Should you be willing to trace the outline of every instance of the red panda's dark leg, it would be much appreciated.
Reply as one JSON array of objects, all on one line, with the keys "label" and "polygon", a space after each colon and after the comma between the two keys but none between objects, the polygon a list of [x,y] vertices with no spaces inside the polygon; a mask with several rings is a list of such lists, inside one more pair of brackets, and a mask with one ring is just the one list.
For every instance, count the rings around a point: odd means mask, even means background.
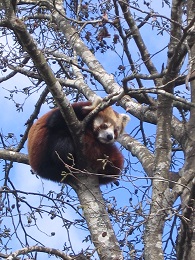
[{"label": "red panda's dark leg", "polygon": [[99,180],[100,184],[105,184],[111,182],[116,181],[122,170],[123,169],[124,159],[122,154],[117,147],[113,144],[108,145],[97,142],[93,135],[87,132],[84,138],[85,148],[84,146],[85,151],[84,152],[90,164],[91,169],[98,174],[99,174]]},{"label": "red panda's dark leg", "polygon": [[113,145],[110,154],[108,154],[108,160],[105,166],[105,168],[103,172],[104,176],[99,178],[100,185],[101,184],[105,184],[111,182],[115,182],[118,178],[121,175],[124,163],[124,159],[122,154],[121,153],[118,149],[118,148]]}]

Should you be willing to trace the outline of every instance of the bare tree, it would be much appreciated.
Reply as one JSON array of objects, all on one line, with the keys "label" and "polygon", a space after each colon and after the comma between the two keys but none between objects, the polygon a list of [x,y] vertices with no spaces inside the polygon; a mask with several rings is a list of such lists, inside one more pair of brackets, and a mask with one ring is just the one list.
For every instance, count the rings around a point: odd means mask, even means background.
[{"label": "bare tree", "polygon": [[[21,259],[26,255],[32,259],[38,259],[43,253],[66,259],[138,259],[152,260],[157,259],[193,259],[195,254],[195,139],[194,135],[195,115],[195,4],[194,0],[130,1],[123,0],[109,1],[15,0],[2,0],[0,4],[0,60],[2,103],[5,99],[15,106],[18,118],[22,116],[26,121],[25,127],[19,126],[23,134],[19,134],[15,128],[15,122],[11,122],[12,132],[6,130],[6,125],[2,123],[0,136],[1,140],[0,157],[2,166],[0,198],[1,227],[0,232],[0,256],[4,259]],[[28,156],[25,150],[28,132],[34,121],[39,117],[40,111],[45,105],[48,109],[58,105],[77,145],[81,163],[81,169],[69,185],[61,184],[45,193],[43,189],[52,183],[44,181],[42,191],[17,189],[14,179],[16,162],[28,165]],[[92,172],[82,151],[81,132],[87,122],[79,122],[70,106],[70,101],[89,100],[96,100],[99,96],[103,97],[102,104],[98,107],[96,112],[110,105],[117,104],[116,111],[124,109],[130,114],[131,120],[126,134],[122,135],[119,141],[125,157],[125,168],[118,183],[99,188],[96,172]],[[67,238],[59,237],[59,246],[63,240],[63,247],[52,248],[39,237],[39,232],[51,238],[57,236],[54,231],[50,234],[42,230],[42,219],[50,225],[56,220],[61,222],[61,227]],[[81,248],[75,248],[72,228],[82,229],[80,241],[84,244]],[[31,174],[28,166],[27,179],[37,180],[36,176]],[[74,212],[73,216],[69,217],[68,212]],[[20,184],[26,185],[22,179]]]}]

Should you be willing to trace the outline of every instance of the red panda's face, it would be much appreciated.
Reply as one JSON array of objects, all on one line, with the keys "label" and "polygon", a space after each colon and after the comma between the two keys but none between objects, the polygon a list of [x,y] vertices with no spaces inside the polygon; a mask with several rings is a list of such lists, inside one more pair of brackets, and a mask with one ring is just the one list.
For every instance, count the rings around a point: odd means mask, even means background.
[{"label": "red panda's face", "polygon": [[130,119],[128,115],[124,114],[120,114],[114,111],[111,107],[108,107],[101,111],[100,111],[93,121],[92,128],[93,126],[93,132],[95,136],[101,143],[110,144],[111,144],[116,141],[123,132],[126,125]]},{"label": "red panda's face", "polygon": [[94,134],[95,134],[97,139],[102,143],[108,143],[106,144],[112,143],[116,140],[118,135],[117,132],[117,131],[113,125],[108,122],[102,122],[102,123],[98,125],[96,123],[96,127],[94,129]]}]

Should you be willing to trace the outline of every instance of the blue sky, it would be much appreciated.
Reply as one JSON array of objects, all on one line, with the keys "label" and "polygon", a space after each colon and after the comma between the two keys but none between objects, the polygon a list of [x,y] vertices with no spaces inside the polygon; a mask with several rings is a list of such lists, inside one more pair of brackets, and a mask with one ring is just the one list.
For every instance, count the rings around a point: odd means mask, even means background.
[{"label": "blue sky", "polygon": [[[16,86],[21,89],[32,84],[26,77],[20,76],[19,77],[15,77],[7,82],[1,83],[0,93],[1,101],[0,117],[1,119],[0,125],[1,133],[6,134],[14,132],[18,141],[25,128],[24,125],[32,112],[40,93],[36,93],[26,100],[24,107],[24,112],[17,112],[15,105],[12,101],[4,98],[2,98],[10,95],[5,89],[12,89]],[[42,185],[42,181],[30,173],[30,166],[14,163],[14,168],[11,170],[10,177],[14,184],[16,189],[28,192],[34,192],[47,194],[51,190],[60,191],[60,185],[49,181],[44,181],[44,186]],[[38,239],[45,242],[43,243],[49,247],[61,249],[65,241],[68,241],[67,234],[62,226],[64,224],[58,219],[50,220],[49,216],[45,215],[45,217],[38,220],[42,231],[37,233]],[[120,204],[122,208],[128,205],[130,196],[133,195],[135,205],[136,203],[136,197],[134,193],[137,188],[139,189],[138,185],[146,185],[145,180],[141,179],[136,182],[129,183],[129,184],[122,182],[119,188],[114,189],[111,191],[110,187],[103,188],[107,197],[116,196],[117,200]],[[157,36],[155,32],[151,34],[150,33],[152,29],[149,25],[147,30],[145,29],[141,30],[142,35],[149,47],[149,52],[154,53],[165,46],[168,40],[168,37]],[[120,64],[120,60],[116,58],[116,54],[108,52],[110,53],[100,54],[96,56],[102,63],[105,68],[112,74],[114,66],[115,70]],[[76,252],[80,251],[82,247],[86,248],[88,244],[83,245],[81,239],[83,232],[83,230],[73,229],[71,233],[71,240]],[[129,174],[143,178],[144,176],[140,164],[135,163],[138,161],[129,154],[131,161],[131,167],[129,170]],[[152,59],[160,72],[163,61],[166,65],[167,56],[163,52]],[[131,132],[138,123],[138,120],[131,116],[131,120],[127,128],[127,132]],[[38,196],[28,196],[28,202],[35,206],[39,206],[39,200]],[[76,218],[75,213],[68,207],[64,215],[68,219],[72,219]],[[23,103],[26,97],[18,93],[15,97],[18,103]],[[154,134],[154,126],[149,125],[147,127],[148,135]],[[11,219],[4,217],[2,224],[3,225],[11,224]],[[131,45],[133,58],[137,59],[137,55],[135,51],[135,44]],[[50,109],[45,105],[43,105],[40,115],[42,115]],[[161,10],[159,5],[159,1],[153,1],[154,8],[158,7],[159,13]],[[21,247],[15,240],[12,244],[14,250]],[[28,228],[32,235],[36,232],[36,228]],[[43,260],[48,259],[48,255],[43,255],[38,259]],[[170,9],[166,8],[162,10],[166,16]],[[153,87],[153,83],[148,81],[145,86]],[[23,216],[25,225],[27,225],[27,216]],[[27,153],[26,144],[24,149],[20,152]],[[56,232],[56,236],[48,236],[52,232]],[[0,170],[2,173],[3,167],[2,162],[0,165]],[[130,187],[130,192],[122,187]],[[1,72],[0,77],[4,76],[6,73]],[[141,191],[138,191],[138,195],[142,196]],[[111,38],[107,40],[107,43],[111,42]],[[20,229],[21,236],[23,237],[22,231]],[[121,48],[118,44],[117,48]],[[120,112],[125,113],[121,109]],[[137,199],[137,203],[139,203],[139,199]],[[26,209],[24,205],[24,212]],[[43,232],[47,233],[48,235],[44,234]],[[125,149],[123,152],[126,154]],[[45,203],[49,203],[47,200]]]}]

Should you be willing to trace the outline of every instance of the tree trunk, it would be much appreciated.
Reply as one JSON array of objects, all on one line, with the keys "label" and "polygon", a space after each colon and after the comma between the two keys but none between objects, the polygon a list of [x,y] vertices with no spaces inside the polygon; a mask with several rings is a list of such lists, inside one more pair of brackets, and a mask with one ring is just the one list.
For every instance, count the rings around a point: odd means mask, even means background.
[{"label": "tree trunk", "polygon": [[[181,220],[181,227],[179,233],[177,244],[177,260],[192,260],[195,258],[195,159],[194,161],[195,155],[195,108],[192,106],[190,113],[190,117],[187,129],[185,147],[185,164],[182,172],[184,177],[190,175],[194,176],[192,180],[187,186],[181,196],[182,204],[182,210],[183,212]],[[187,42],[188,47],[189,65],[190,69],[189,71],[189,75],[195,71],[195,45],[194,41],[195,37],[195,27],[193,26]],[[189,0],[187,5],[188,17],[188,25],[195,22],[194,13],[195,15],[195,3],[193,0]],[[195,80],[190,81],[191,98],[191,102],[195,103]]]},{"label": "tree trunk", "polygon": [[119,260],[124,258],[121,251],[112,226],[110,220],[108,213],[106,210],[106,206],[104,201],[102,195],[97,178],[97,176],[91,175],[87,176],[87,175],[79,175],[72,185],[78,196],[87,224],[91,234],[91,239],[94,244],[100,259],[103,260]]}]

